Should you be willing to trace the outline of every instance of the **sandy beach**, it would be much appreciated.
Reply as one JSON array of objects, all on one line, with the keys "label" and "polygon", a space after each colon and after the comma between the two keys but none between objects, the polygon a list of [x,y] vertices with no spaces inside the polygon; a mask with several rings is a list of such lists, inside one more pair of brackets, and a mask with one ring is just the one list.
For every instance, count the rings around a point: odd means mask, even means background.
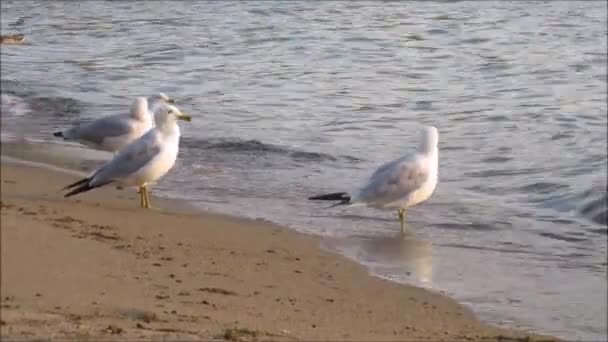
[{"label": "sandy beach", "polygon": [[78,177],[74,175],[36,166],[3,161],[1,168],[1,336],[3,340],[64,339],[93,340],[177,339],[182,340],[356,340],[442,341],[493,340],[510,341],[553,340],[547,337],[498,328],[480,322],[471,311],[446,296],[412,286],[400,285],[369,276],[363,267],[349,260],[321,251],[318,238],[299,234],[264,221],[248,220],[197,211],[180,202],[155,198],[152,203],[155,210],[139,209],[136,191],[107,187],[66,200],[58,190]]}]

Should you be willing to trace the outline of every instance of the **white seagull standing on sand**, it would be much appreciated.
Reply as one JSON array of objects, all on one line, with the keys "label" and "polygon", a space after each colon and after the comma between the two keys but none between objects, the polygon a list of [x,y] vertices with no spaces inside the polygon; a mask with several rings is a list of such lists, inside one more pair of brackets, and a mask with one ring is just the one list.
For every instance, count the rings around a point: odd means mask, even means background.
[{"label": "white seagull standing on sand", "polygon": [[170,104],[162,104],[155,110],[155,127],[136,140],[119,151],[114,158],[99,168],[88,177],[67,186],[61,190],[72,189],[64,197],[68,197],[100,187],[115,181],[124,186],[139,186],[141,208],[150,208],[147,186],[164,176],[174,165],[177,157],[179,147],[180,131],[177,121],[179,119],[190,122],[191,118]]},{"label": "white seagull standing on sand", "polygon": [[163,93],[159,93],[148,98],[139,97],[135,99],[131,107],[129,114],[119,114],[104,117],[88,123],[78,125],[64,131],[54,133],[54,136],[63,138],[69,141],[76,141],[94,149],[106,151],[115,153],[119,150],[143,135],[154,125],[153,118],[153,113],[157,107],[165,103],[173,103],[175,102]]},{"label": "white seagull standing on sand", "polygon": [[344,205],[364,205],[378,209],[397,209],[402,234],[405,230],[405,214],[406,208],[421,203],[430,197],[436,187],[438,178],[438,131],[434,126],[425,127],[421,144],[415,154],[402,157],[379,167],[362,187],[350,194],[343,192],[314,196],[308,199],[313,200],[341,201],[333,206]]}]

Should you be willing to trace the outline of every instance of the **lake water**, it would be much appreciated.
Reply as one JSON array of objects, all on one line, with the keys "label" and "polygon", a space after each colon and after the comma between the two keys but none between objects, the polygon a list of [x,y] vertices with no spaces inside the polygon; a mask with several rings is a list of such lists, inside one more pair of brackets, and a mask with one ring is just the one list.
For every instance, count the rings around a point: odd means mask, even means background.
[{"label": "lake water", "polygon": [[[607,230],[606,226],[607,122],[607,6],[605,1],[463,2],[298,1],[206,2],[2,1],[1,9],[2,33],[24,33],[28,44],[1,46],[2,105],[2,132],[58,143],[50,133],[78,121],[127,110],[133,98],[163,91],[179,100],[179,107],[195,117],[191,124],[182,124],[183,137],[178,166],[154,188],[158,195],[188,199],[203,208],[243,216],[269,219],[303,232],[326,236],[322,246],[364,263],[377,276],[446,292],[474,309],[484,321],[554,334],[568,339],[607,340]],[[429,201],[408,211],[408,236],[400,239],[396,213],[368,209],[332,209],[305,199],[317,193],[350,190],[364,180],[376,166],[415,149],[422,126],[433,124],[440,130],[440,171],[438,188]]]}]

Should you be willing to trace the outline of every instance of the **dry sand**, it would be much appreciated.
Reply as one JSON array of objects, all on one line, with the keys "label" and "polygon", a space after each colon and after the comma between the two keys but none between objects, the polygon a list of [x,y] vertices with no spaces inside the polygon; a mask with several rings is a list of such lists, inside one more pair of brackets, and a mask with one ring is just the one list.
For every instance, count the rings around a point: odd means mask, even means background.
[{"label": "dry sand", "polygon": [[298,234],[263,221],[253,221],[194,211],[181,203],[153,198],[153,206],[164,209],[146,210],[138,208],[137,194],[131,189],[119,191],[111,187],[96,190],[75,198],[64,199],[58,189],[75,180],[75,176],[42,168],[2,162],[1,172],[1,336],[3,340],[27,339],[129,340],[140,339],[219,340],[402,340],[460,341],[465,340],[535,340],[548,338],[498,328],[482,323],[467,309],[448,297],[411,286],[400,285],[369,276],[363,267],[344,258],[320,251],[318,238]]}]

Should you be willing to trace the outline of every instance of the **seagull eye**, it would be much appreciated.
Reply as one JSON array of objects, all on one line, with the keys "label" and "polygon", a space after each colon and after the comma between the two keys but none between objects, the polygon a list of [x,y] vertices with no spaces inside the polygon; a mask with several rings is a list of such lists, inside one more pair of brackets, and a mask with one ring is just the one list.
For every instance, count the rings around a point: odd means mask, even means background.
[{"label": "seagull eye", "polygon": [[173,114],[173,110],[171,109],[169,109],[168,113],[171,114]]}]

